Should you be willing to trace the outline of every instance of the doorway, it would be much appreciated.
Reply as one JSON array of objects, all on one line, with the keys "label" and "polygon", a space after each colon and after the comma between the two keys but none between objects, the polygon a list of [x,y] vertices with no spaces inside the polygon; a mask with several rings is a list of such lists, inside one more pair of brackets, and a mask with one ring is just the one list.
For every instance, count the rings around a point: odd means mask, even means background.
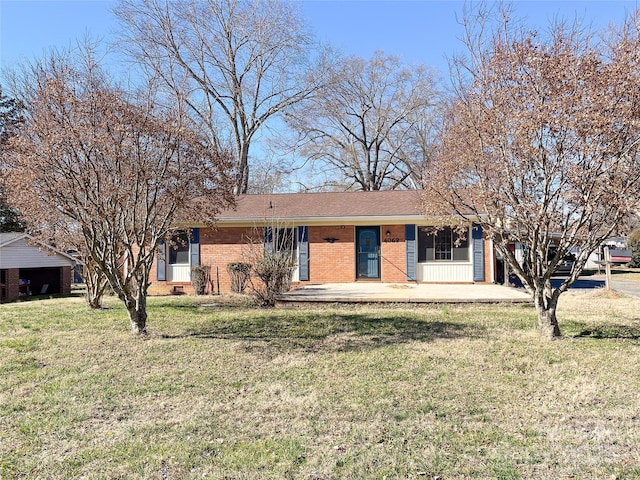
[{"label": "doorway", "polygon": [[356,279],[380,279],[380,227],[356,227]]}]

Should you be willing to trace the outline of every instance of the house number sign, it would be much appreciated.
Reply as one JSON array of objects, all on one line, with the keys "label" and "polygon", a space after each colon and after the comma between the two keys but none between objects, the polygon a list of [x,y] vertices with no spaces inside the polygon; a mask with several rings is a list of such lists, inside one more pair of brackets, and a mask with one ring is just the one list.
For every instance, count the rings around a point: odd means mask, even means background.
[{"label": "house number sign", "polygon": [[393,238],[388,237],[383,240],[386,243],[398,243],[400,242],[400,238],[396,237],[391,237]]}]

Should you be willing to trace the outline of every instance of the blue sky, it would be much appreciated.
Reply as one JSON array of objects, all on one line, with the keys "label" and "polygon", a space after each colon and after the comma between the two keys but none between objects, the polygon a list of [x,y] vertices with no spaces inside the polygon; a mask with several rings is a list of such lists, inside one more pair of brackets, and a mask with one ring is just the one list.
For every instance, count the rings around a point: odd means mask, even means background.
[{"label": "blue sky", "polygon": [[[456,20],[464,2],[452,0],[373,1],[305,0],[300,2],[303,14],[307,17],[311,27],[319,38],[329,42],[346,54],[353,54],[368,57],[377,49],[399,56],[409,63],[424,63],[446,73],[445,57],[462,48],[458,40],[461,30]],[[110,11],[115,2],[102,0],[0,0],[0,67],[10,67],[20,60],[38,58],[50,47],[66,48],[87,33],[94,37],[108,38],[117,25]],[[598,27],[605,26],[612,22],[619,24],[626,14],[631,12],[640,5],[640,0],[578,1],[548,1],[518,1],[514,3],[517,14],[525,19],[531,27],[541,29],[555,18],[579,19]]]}]

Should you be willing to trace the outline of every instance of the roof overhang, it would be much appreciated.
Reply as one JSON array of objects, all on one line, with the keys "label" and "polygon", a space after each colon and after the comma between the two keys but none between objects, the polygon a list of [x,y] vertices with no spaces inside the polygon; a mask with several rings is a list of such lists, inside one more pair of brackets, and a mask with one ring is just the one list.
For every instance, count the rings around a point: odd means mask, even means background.
[{"label": "roof overhang", "polygon": [[[291,226],[331,226],[335,225],[339,226],[346,225],[404,225],[408,224],[427,225],[443,225],[447,220],[440,217],[431,217],[423,215],[413,215],[409,216],[351,216],[329,217],[308,217],[272,218],[256,217],[239,219],[237,218],[218,218],[213,225],[201,224],[195,224],[190,226],[197,227],[205,227],[210,226],[215,227],[258,227],[274,225]],[[469,216],[466,221],[471,222],[476,218]]]},{"label": "roof overhang", "polygon": [[0,243],[0,249],[21,240],[26,239],[28,240],[28,244],[42,248],[48,250],[54,254],[62,256],[70,260],[76,264],[81,263],[78,259],[68,254],[42,242],[36,239],[30,235],[26,233],[21,233],[13,237],[8,240]]}]

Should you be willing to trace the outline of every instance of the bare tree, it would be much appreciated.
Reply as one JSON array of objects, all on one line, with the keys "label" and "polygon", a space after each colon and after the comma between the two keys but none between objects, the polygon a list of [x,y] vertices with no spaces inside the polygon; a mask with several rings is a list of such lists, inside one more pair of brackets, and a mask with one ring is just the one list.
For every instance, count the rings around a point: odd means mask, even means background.
[{"label": "bare tree", "polygon": [[317,68],[318,59],[310,60],[313,44],[296,6],[288,1],[270,0],[191,0],[172,2],[165,0],[121,0],[116,12],[126,29],[124,34],[129,51],[155,77],[159,77],[173,94],[186,100],[195,119],[207,128],[211,143],[217,149],[229,144],[234,151],[235,194],[246,193],[249,183],[249,165],[250,147],[256,134],[266,122],[293,105],[306,99],[319,85],[319,77],[311,72],[323,72],[324,68]]},{"label": "bare tree", "polygon": [[108,279],[99,265],[94,263],[92,257],[89,255],[81,255],[80,256],[82,260],[82,278],[86,287],[85,298],[90,309],[103,309],[103,298],[109,284]]},{"label": "bare tree", "polygon": [[[481,9],[466,17],[468,56],[454,59],[456,95],[446,116],[438,160],[425,173],[428,188],[425,198],[425,211],[446,214],[453,211],[460,217],[473,216],[495,242],[496,247],[532,295],[538,314],[542,335],[553,338],[561,334],[556,314],[558,299],[580,275],[590,253],[617,229],[621,229],[637,201],[640,188],[639,148],[640,142],[640,44],[637,15],[631,18],[620,31],[600,41],[577,25],[553,24],[547,34],[519,28],[507,12],[502,11],[502,22],[490,32],[485,22],[487,10]],[[552,285],[551,278],[564,257],[574,248],[580,251],[570,273],[559,285]],[[525,260],[519,264],[511,247],[515,243],[522,245]]]},{"label": "bare tree", "polygon": [[297,263],[295,256],[296,234],[297,228],[291,226],[277,216],[265,218],[265,227],[255,227],[251,234],[245,238],[246,244],[243,254],[248,275],[248,281],[247,285],[254,296],[265,307],[275,307],[277,296],[289,290],[292,282],[292,275]]},{"label": "bare tree", "polygon": [[15,89],[25,106],[25,125],[15,142],[17,153],[12,173],[12,199],[19,202],[30,229],[36,233],[52,234],[51,221],[61,219],[74,226],[83,243],[81,247],[93,266],[104,274],[113,290],[126,307],[133,332],[140,335],[146,332],[147,311],[146,301],[151,269],[158,246],[177,221],[206,221],[231,202],[225,169],[230,165],[225,155],[211,148],[209,142],[193,128],[181,105],[177,104],[171,109],[159,108],[147,91],[136,97],[110,85],[109,77],[88,52],[81,55],[52,55],[15,76]]},{"label": "bare tree", "polygon": [[254,194],[267,194],[279,192],[286,192],[291,190],[291,174],[300,167],[293,165],[295,158],[288,159],[279,157],[263,152],[259,160],[252,162],[252,173],[247,193]]},{"label": "bare tree", "polygon": [[423,66],[412,67],[403,65],[398,58],[378,52],[369,60],[353,57],[345,59],[334,68],[332,81],[316,96],[292,115],[287,115],[288,123],[301,135],[301,155],[317,163],[336,181],[346,183],[347,187],[368,191],[374,190],[417,187],[412,180],[413,152],[410,147],[417,138],[416,134],[420,125],[426,122],[437,99],[433,75]]},{"label": "bare tree", "polygon": [[[81,226],[75,221],[71,220],[63,210],[53,205],[43,205],[40,198],[33,199],[30,195],[34,192],[27,192],[28,197],[24,198],[25,192],[21,192],[23,180],[14,179],[11,183],[14,188],[20,188],[13,196],[13,202],[23,204],[29,199],[29,209],[37,208],[37,216],[30,218],[30,233],[44,241],[54,245],[59,249],[73,252],[74,257],[80,261],[82,279],[85,285],[84,297],[90,309],[103,309],[103,299],[109,283],[104,271],[87,250]],[[22,174],[18,158],[12,171],[13,174]]]}]

